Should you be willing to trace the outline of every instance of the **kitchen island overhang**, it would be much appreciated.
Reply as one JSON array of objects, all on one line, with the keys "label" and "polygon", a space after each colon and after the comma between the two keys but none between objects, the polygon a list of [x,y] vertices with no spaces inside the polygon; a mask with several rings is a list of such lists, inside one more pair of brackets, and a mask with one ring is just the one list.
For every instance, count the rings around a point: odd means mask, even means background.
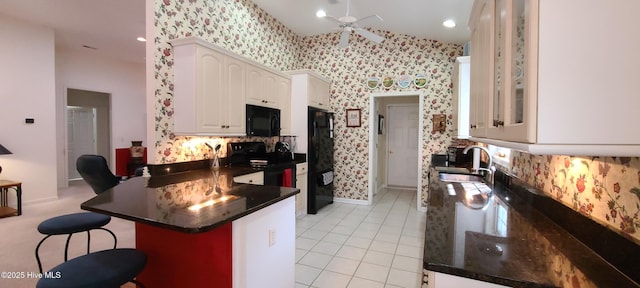
[{"label": "kitchen island overhang", "polygon": [[[146,253],[149,261],[138,279],[148,287],[250,287],[251,281],[245,279],[258,273],[263,277],[272,277],[272,281],[281,281],[285,286],[294,285],[295,249],[295,209],[294,196],[299,193],[299,189],[234,183],[232,178],[241,172],[230,169],[222,169],[218,171],[198,170],[164,176],[147,178],[139,177],[131,179],[81,204],[82,209],[136,222],[136,248]],[[278,254],[274,270],[253,268],[253,263],[265,263],[264,257],[273,257]]]}]

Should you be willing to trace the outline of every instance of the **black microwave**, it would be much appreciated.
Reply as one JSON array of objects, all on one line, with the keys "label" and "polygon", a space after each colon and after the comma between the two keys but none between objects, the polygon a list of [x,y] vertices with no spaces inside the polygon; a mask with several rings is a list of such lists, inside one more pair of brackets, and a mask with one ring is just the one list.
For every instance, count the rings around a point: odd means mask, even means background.
[{"label": "black microwave", "polygon": [[280,136],[280,110],[276,109],[252,105],[246,104],[246,130],[247,136],[261,136],[265,137]]}]

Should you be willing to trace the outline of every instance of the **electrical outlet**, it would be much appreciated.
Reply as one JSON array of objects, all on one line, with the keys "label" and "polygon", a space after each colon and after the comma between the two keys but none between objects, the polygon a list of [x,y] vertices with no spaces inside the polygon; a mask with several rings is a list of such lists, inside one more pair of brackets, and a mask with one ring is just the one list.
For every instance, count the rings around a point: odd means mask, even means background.
[{"label": "electrical outlet", "polygon": [[274,228],[270,228],[268,232],[269,232],[269,247],[271,247],[275,245],[276,241],[276,232]]}]

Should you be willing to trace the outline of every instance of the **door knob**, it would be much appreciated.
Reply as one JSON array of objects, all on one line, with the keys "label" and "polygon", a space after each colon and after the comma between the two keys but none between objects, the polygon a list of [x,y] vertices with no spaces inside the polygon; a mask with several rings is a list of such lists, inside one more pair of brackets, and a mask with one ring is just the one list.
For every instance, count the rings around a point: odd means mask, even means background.
[{"label": "door knob", "polygon": [[393,151],[389,150],[389,154],[393,154]]}]

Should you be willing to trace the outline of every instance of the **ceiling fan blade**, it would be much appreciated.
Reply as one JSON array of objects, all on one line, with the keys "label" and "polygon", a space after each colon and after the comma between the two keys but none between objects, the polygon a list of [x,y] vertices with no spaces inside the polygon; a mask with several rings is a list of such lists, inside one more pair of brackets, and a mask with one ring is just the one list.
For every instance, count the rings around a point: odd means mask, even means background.
[{"label": "ceiling fan blade", "polygon": [[340,39],[340,41],[338,45],[339,48],[344,49],[342,48],[347,48],[349,44],[349,37],[350,31],[346,29],[342,32]]},{"label": "ceiling fan blade", "polygon": [[365,17],[361,18],[354,22],[357,23],[370,18],[374,18],[374,17],[378,19],[379,21],[383,21],[383,18],[381,16],[377,15],[372,15]]},{"label": "ceiling fan blade", "polygon": [[370,40],[379,44],[383,42],[385,38],[376,34],[373,33],[367,30],[365,30],[361,28],[355,28],[355,32],[364,37]]},{"label": "ceiling fan blade", "polygon": [[332,16],[327,15],[322,18],[326,19],[331,20],[331,21],[342,24],[342,22],[338,19]]}]

